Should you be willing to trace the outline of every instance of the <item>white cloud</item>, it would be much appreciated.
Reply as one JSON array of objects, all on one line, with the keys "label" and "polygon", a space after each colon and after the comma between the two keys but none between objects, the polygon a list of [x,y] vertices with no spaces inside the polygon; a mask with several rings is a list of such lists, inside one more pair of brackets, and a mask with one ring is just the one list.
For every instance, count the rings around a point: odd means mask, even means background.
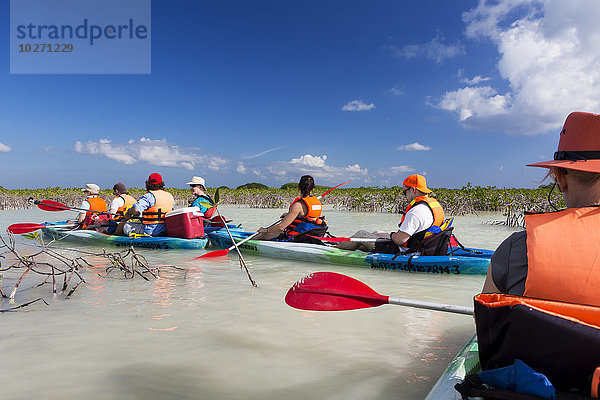
[{"label": "white cloud", "polygon": [[500,130],[513,134],[536,134],[560,128],[567,114],[574,110],[600,112],[600,48],[597,44],[600,37],[600,24],[596,23],[600,11],[600,1],[594,0],[565,1],[561,0],[506,0],[493,3],[481,0],[477,6],[463,15],[467,37],[477,40],[488,39],[496,46],[499,56],[497,71],[507,84],[508,89],[494,88],[490,86],[476,86],[481,82],[471,82],[465,87],[446,93],[436,106],[454,112],[464,126],[477,129]]},{"label": "white cloud", "polygon": [[401,48],[399,48],[393,45],[387,45],[386,48],[390,50],[395,57],[403,58],[408,60],[423,57],[431,60],[439,64],[441,64],[445,59],[459,56],[465,54],[465,49],[463,44],[458,42],[454,44],[445,44],[443,35],[438,34],[438,35],[428,42],[424,44],[407,45]]},{"label": "white cloud", "polygon": [[10,152],[12,149],[11,147],[4,144],[0,142],[0,153]]},{"label": "white cloud", "polygon": [[406,145],[402,145],[398,147],[398,150],[403,151],[427,151],[431,150],[431,147],[430,147],[417,142]]},{"label": "white cloud", "polygon": [[241,174],[246,174],[247,171],[246,168],[242,162],[238,162],[237,165],[236,171]]},{"label": "white cloud", "polygon": [[341,179],[361,179],[365,180],[368,176],[368,169],[362,167],[357,163],[343,167],[334,166],[326,164],[327,155],[317,156],[307,154],[298,158],[294,158],[288,162],[281,161],[270,164],[266,169],[268,173],[274,176],[281,181],[296,181],[300,175],[309,174],[318,179],[325,180],[319,184],[332,183]]},{"label": "white cloud", "polygon": [[326,154],[321,157],[313,156],[309,154],[305,155],[298,158],[293,159],[289,162],[292,164],[297,164],[309,167],[313,167],[318,168],[325,167],[325,161],[327,158]]},{"label": "white cloud", "polygon": [[367,111],[372,109],[376,107],[373,103],[367,104],[361,100],[354,100],[349,102],[345,105],[342,108],[343,111]]},{"label": "white cloud", "polygon": [[483,82],[488,81],[492,78],[487,77],[483,77],[478,75],[470,79],[466,78],[462,78],[461,81],[462,82],[467,84],[468,85],[472,86],[477,85]]},{"label": "white cloud", "polygon": [[76,152],[81,154],[102,155],[110,159],[129,165],[139,162],[145,162],[152,165],[167,167],[182,168],[190,170],[194,170],[196,166],[205,167],[216,172],[228,163],[226,159],[216,156],[212,156],[195,153],[196,148],[192,149],[170,144],[165,139],[161,140],[155,140],[143,137],[138,142],[131,138],[127,143],[115,144],[111,141],[106,139],[101,139],[97,142],[89,141],[85,143],[77,141],[74,147]]}]

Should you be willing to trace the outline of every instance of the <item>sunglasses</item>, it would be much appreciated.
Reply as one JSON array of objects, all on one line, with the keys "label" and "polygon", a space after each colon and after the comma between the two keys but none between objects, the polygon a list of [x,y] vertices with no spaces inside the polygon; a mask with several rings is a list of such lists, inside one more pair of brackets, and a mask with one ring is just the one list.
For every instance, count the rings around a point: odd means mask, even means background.
[{"label": "sunglasses", "polygon": [[410,188],[402,189],[402,191],[404,196],[406,196],[407,192],[412,188],[408,187]]}]

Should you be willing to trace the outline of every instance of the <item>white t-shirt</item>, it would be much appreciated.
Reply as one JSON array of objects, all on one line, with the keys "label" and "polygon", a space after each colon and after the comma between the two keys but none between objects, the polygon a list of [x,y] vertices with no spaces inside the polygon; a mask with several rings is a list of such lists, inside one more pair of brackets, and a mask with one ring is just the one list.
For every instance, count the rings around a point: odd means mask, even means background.
[{"label": "white t-shirt", "polygon": [[113,214],[115,214],[120,207],[124,206],[125,202],[125,201],[122,197],[118,196],[114,198],[111,203],[109,212]]},{"label": "white t-shirt", "polygon": [[402,224],[399,226],[399,230],[403,232],[412,236],[416,233],[427,229],[432,226],[434,221],[433,214],[428,205],[424,204],[418,204],[410,209],[406,214],[405,218]]},{"label": "white t-shirt", "polygon": [[85,200],[83,200],[79,207],[82,210],[77,213],[78,216],[82,214],[85,215],[87,212],[87,210],[90,210],[90,204],[87,200],[88,199],[96,196],[86,196],[86,200]]}]

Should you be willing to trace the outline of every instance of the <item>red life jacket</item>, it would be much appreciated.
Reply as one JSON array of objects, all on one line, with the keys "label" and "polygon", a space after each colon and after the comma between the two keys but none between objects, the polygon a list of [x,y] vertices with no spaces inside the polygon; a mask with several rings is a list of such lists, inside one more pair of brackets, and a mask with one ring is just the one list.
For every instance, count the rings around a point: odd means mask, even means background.
[{"label": "red life jacket", "polygon": [[142,212],[142,222],[145,224],[153,224],[166,223],[165,218],[165,214],[169,211],[173,210],[174,202],[173,196],[169,193],[163,190],[157,190],[155,191],[149,191],[155,198],[155,204],[151,207],[146,210]]},{"label": "red life jacket", "polygon": [[305,222],[309,222],[318,225],[326,225],[326,220],[321,217],[322,209],[322,205],[318,198],[314,196],[308,196],[302,198],[298,197],[293,201],[289,208],[291,210],[292,206],[297,202],[303,202],[308,210],[307,215],[303,217],[297,216],[291,224],[287,227],[285,231],[288,235],[293,236],[297,235],[299,232],[295,231],[295,229],[300,223]]},{"label": "red life jacket", "polygon": [[81,229],[86,229],[90,225],[98,224],[108,220],[108,216],[105,214],[99,214],[96,212],[107,212],[107,207],[106,203],[102,198],[96,197],[90,197],[85,200],[90,206],[83,221],[82,222]]}]

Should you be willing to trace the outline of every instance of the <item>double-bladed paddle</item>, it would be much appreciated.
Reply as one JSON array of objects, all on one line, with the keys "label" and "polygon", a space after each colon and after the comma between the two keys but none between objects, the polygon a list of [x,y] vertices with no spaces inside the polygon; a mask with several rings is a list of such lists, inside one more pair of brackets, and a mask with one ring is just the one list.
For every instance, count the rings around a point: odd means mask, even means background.
[{"label": "double-bladed paddle", "polygon": [[53,225],[45,225],[34,223],[17,223],[9,226],[7,229],[10,233],[17,234],[22,234],[32,232],[36,230],[45,228],[50,227],[54,228],[55,227],[73,227],[77,225],[75,224]]},{"label": "double-bladed paddle", "polygon": [[367,285],[360,281],[345,275],[332,272],[316,272],[303,277],[290,288],[285,298],[285,302],[292,307],[304,310],[323,311],[330,311],[349,310],[374,307],[386,304],[391,304],[469,315],[473,315],[473,308],[465,306],[391,297],[379,294]]},{"label": "double-bladed paddle", "polygon": [[[256,233],[252,234],[241,241],[236,243],[232,236],[231,238],[234,244],[226,249],[213,251],[202,255],[198,257],[194,258],[195,259],[207,258],[224,256],[228,254],[231,250],[244,243],[252,239],[260,233],[256,232]],[[320,199],[329,193],[336,188],[350,182],[350,180],[337,185],[333,187],[324,193],[318,196],[317,198]],[[280,219],[268,227],[272,227],[278,223],[283,219]]]},{"label": "double-bladed paddle", "polygon": [[88,210],[76,207],[70,207],[66,205],[56,201],[48,200],[34,200],[33,203],[37,205],[41,209],[47,211],[60,211],[71,210],[85,212],[91,211],[91,212],[100,214],[109,215],[117,215],[112,213],[92,210]]}]

